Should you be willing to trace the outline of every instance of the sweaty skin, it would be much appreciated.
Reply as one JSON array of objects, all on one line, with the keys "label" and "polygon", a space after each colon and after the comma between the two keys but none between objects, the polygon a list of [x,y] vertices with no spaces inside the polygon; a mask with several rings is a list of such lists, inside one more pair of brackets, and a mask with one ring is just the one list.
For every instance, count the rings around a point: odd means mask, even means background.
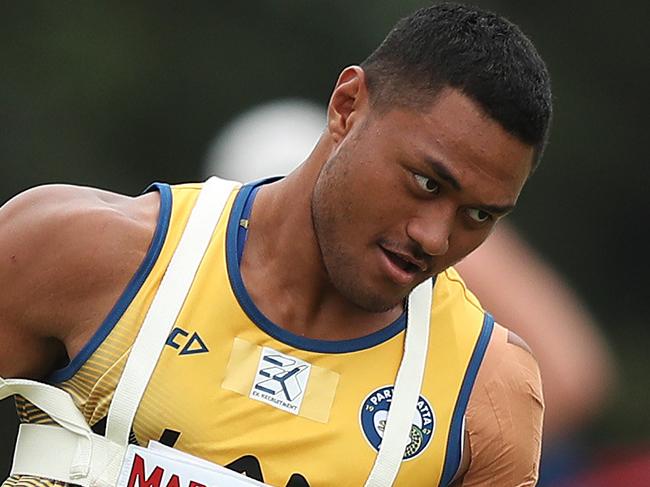
[{"label": "sweaty skin", "polygon": [[[259,223],[250,229],[241,267],[244,282],[257,307],[270,319],[295,334],[320,339],[348,339],[363,336],[387,326],[403,311],[401,302],[417,284],[457,262],[484,241],[498,219],[514,205],[531,169],[533,149],[503,130],[472,101],[456,90],[446,89],[423,111],[397,108],[386,113],[376,113],[370,105],[362,69],[353,66],[342,72],[329,105],[327,130],[306,162],[283,180],[263,187],[255,201],[252,218]],[[132,198],[87,188],[48,186],[25,192],[0,209],[0,283],[12,283],[0,297],[0,376],[40,378],[81,350],[123,291],[146,253],[154,231],[159,203],[157,194]],[[535,477],[540,450],[526,451],[526,459],[516,455],[484,457],[480,444],[496,443],[494,430],[482,432],[469,410],[487,421],[519,402],[527,403],[531,398],[520,392],[528,387],[517,359],[496,367],[498,381],[510,385],[494,397],[499,404],[475,408],[484,402],[471,397],[467,420],[468,452],[474,448],[465,478],[470,482],[475,472],[487,472],[495,478],[512,462],[525,463],[528,471],[516,485]],[[521,414],[512,416],[513,430],[532,435],[541,424],[541,416],[530,415],[528,423],[519,424]],[[520,357],[533,370],[533,359]]]}]

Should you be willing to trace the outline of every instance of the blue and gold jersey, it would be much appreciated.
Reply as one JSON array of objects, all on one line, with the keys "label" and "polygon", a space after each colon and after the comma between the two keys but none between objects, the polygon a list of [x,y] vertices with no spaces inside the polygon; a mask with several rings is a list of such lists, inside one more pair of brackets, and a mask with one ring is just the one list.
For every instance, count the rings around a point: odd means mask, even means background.
[{"label": "blue and gold jersey", "polygon": [[[144,446],[151,438],[279,487],[363,486],[372,467],[382,436],[396,375],[402,357],[406,322],[404,315],[381,331],[358,339],[335,341],[309,339],[291,334],[266,318],[257,308],[243,285],[239,265],[245,238],[247,218],[255,193],[255,184],[234,190],[214,233],[189,294],[169,336],[133,423],[133,439]],[[464,413],[472,386],[494,325],[452,268],[437,276],[434,288],[428,355],[421,394],[403,461],[395,485],[405,487],[447,485],[456,472],[461,458]],[[100,430],[133,342],[152,301],[201,189],[201,184],[170,186],[157,184],[162,201],[159,221],[150,250],[129,286],[93,338],[69,365],[50,376],[50,381],[70,393],[90,424]],[[47,420],[22,400],[18,408],[25,421]],[[10,478],[7,485],[39,483],[34,479]]]}]

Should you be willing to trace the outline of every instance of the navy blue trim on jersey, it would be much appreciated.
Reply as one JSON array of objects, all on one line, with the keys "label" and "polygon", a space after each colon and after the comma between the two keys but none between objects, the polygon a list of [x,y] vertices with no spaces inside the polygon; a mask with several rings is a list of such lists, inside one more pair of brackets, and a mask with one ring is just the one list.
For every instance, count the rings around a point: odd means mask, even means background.
[{"label": "navy blue trim on jersey", "polygon": [[226,245],[227,269],[232,289],[240,305],[244,311],[255,324],[266,333],[277,340],[301,350],[322,353],[349,353],[373,347],[386,341],[403,331],[406,325],[406,314],[404,313],[396,320],[385,328],[363,337],[346,340],[324,340],[308,338],[296,335],[280,327],[265,316],[257,307],[245,288],[240,271],[240,263],[246,238],[246,228],[240,225],[240,220],[249,218],[256,190],[262,185],[279,179],[273,178],[254,182],[244,185],[236,196],[227,229]]},{"label": "navy blue trim on jersey", "polygon": [[160,207],[157,225],[150,246],[144,259],[122,294],[106,318],[90,340],[74,358],[69,362],[67,366],[53,372],[45,381],[52,383],[58,383],[66,381],[73,377],[109,334],[120,319],[139,291],[150,273],[162,249],[168,230],[171,216],[172,202],[172,194],[170,186],[164,183],[154,183],[147,188],[146,192],[157,190],[160,194]]},{"label": "navy blue trim on jersey", "polygon": [[472,389],[480,366],[484,357],[494,326],[494,319],[489,313],[485,313],[482,328],[470,359],[457,400],[450,427],[447,444],[447,449],[443,471],[441,479],[440,486],[448,486],[457,472],[460,466],[462,454],[464,416]]},{"label": "navy blue trim on jersey", "polygon": [[[241,221],[242,219],[249,220],[252,209],[253,202],[261,186],[261,185],[253,186],[253,187],[246,197],[246,200],[239,219]],[[238,262],[241,262],[242,257],[245,244],[248,233],[245,229],[239,230],[238,228],[237,235],[237,252]]]}]

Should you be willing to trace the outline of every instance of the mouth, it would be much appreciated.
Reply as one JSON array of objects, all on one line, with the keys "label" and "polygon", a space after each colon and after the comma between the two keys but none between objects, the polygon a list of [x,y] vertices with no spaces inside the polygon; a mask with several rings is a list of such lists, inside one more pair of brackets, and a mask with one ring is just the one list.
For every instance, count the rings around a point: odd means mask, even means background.
[{"label": "mouth", "polygon": [[415,279],[417,274],[425,270],[424,265],[405,255],[390,251],[380,246],[383,255],[384,267],[391,279],[401,285],[411,284]]}]

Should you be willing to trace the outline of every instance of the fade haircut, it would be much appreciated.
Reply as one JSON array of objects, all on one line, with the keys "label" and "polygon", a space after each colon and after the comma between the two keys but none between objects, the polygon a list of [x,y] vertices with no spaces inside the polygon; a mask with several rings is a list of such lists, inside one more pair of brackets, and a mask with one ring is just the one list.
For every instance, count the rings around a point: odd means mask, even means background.
[{"label": "fade haircut", "polygon": [[400,20],[380,45],[361,65],[365,72],[371,105],[381,112],[396,106],[421,110],[429,107],[443,88],[449,87],[457,89],[472,99],[507,131],[536,150],[533,167],[537,166],[547,142],[552,110],[550,79],[546,66],[531,42],[516,25],[497,15],[474,7],[446,3],[423,8]]}]

